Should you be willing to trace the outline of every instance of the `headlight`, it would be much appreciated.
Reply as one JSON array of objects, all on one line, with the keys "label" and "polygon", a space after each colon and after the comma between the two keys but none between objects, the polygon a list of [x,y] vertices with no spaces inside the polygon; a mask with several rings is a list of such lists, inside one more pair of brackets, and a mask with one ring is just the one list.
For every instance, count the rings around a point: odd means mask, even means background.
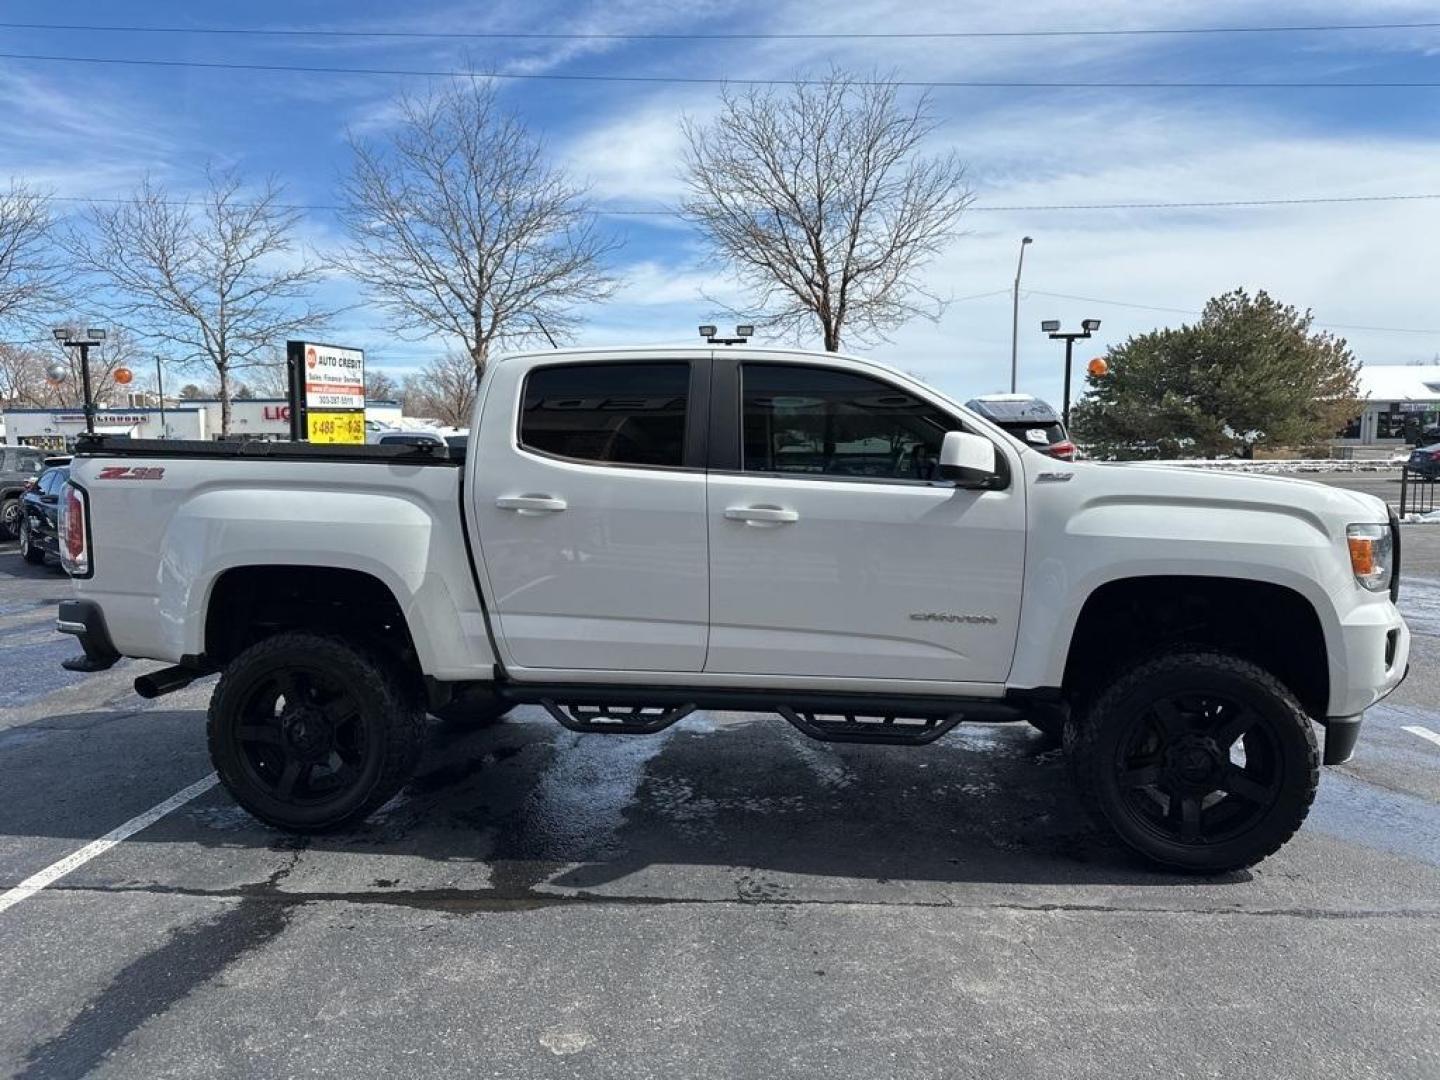
[{"label": "headlight", "polygon": [[1376,524],[1352,524],[1347,527],[1347,541],[1352,569],[1357,582],[1370,591],[1381,592],[1389,588],[1393,567],[1393,550],[1391,533],[1388,525]]}]

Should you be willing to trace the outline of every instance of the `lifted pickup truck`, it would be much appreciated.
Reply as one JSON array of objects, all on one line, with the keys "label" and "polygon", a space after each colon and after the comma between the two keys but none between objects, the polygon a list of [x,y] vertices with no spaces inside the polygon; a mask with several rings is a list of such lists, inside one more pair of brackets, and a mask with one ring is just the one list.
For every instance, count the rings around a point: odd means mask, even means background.
[{"label": "lifted pickup truck", "polygon": [[927,744],[962,721],[1027,720],[1064,740],[1085,805],[1134,849],[1167,866],[1209,872],[1249,865],[1276,851],[1301,826],[1316,791],[1321,759],[1312,722],[1324,726],[1326,763],[1348,758],[1364,712],[1405,675],[1410,636],[1396,608],[1400,530],[1379,499],[1311,483],[1145,466],[1060,462],[1032,450],[929,387],[877,363],[837,355],[726,347],[563,351],[512,356],[492,364],[479,389],[469,449],[87,441],[76,458],[63,502],[62,547],[77,595],[61,604],[59,627],[85,647],[71,666],[98,670],[127,655],[173,663],[136,681],[151,697],[220,671],[207,722],[213,763],[234,798],[260,819],[287,830],[320,830],[356,822],[401,790],[422,751],[426,713],[495,716],[516,703],[538,704],[573,731],[649,734],[697,708],[773,711],[816,739]]}]

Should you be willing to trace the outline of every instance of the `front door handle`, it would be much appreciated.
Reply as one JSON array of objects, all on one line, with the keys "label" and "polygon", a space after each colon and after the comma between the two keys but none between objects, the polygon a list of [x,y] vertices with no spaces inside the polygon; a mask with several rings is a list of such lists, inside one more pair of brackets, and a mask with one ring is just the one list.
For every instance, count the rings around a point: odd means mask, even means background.
[{"label": "front door handle", "polygon": [[496,506],[502,509],[512,510],[522,515],[535,515],[562,512],[568,506],[564,499],[552,496],[540,495],[523,495],[521,496],[503,496],[496,499]]},{"label": "front door handle", "polygon": [[726,519],[738,521],[754,526],[771,526],[796,522],[799,518],[797,511],[768,506],[729,507],[723,512]]}]

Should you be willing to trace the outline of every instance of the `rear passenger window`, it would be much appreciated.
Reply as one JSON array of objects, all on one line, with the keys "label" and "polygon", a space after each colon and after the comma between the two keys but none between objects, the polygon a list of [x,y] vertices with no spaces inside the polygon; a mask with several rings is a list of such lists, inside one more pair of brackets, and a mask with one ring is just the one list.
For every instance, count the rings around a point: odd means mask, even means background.
[{"label": "rear passenger window", "polygon": [[520,424],[520,443],[526,448],[550,455],[599,463],[675,467],[683,465],[690,364],[684,362],[581,364],[538,368],[530,372],[526,380]]}]

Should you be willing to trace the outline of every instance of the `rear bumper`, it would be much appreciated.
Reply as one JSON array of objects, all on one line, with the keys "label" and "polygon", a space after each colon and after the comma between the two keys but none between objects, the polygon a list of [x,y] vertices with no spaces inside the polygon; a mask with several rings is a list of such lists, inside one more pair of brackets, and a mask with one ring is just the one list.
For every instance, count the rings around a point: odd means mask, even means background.
[{"label": "rear bumper", "polygon": [[64,660],[61,665],[69,670],[86,671],[97,671],[109,669],[121,658],[113,643],[101,609],[94,601],[71,599],[59,603],[56,627],[58,631],[78,637],[84,655]]}]

